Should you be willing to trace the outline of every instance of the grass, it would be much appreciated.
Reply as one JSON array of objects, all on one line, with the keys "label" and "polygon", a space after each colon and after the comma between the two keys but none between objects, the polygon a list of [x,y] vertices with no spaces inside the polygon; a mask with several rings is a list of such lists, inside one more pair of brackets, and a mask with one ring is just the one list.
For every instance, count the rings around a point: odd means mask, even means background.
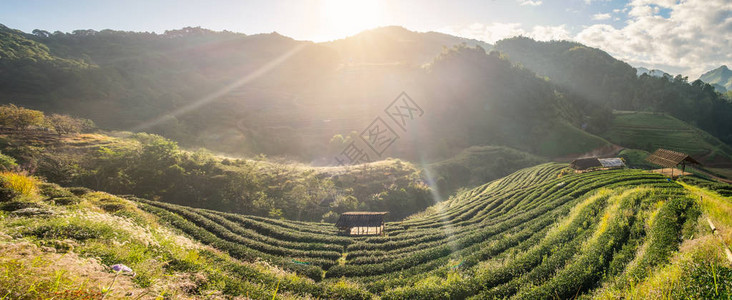
[{"label": "grass", "polygon": [[620,157],[624,159],[627,166],[632,168],[651,169],[656,169],[659,167],[644,160],[650,154],[648,151],[632,149],[622,149],[618,155]]},{"label": "grass", "polygon": [[598,148],[609,145],[608,141],[601,137],[589,133],[564,122],[557,122],[539,142],[539,146],[535,153],[547,157],[556,157],[570,155],[577,155],[587,153]]},{"label": "grass", "polygon": [[530,167],[547,161],[535,155],[506,147],[496,146],[473,146],[462,151],[457,155],[449,159],[431,164],[426,167],[436,183],[441,194],[445,195],[449,195],[459,188],[471,188],[484,183],[501,178],[514,172],[520,169]]},{"label": "grass", "polygon": [[[63,206],[57,206],[37,195],[44,204],[55,212],[51,217],[17,216],[4,212],[0,213],[0,280],[0,299],[99,299],[103,293],[109,292],[105,299],[117,299],[133,297],[150,298],[211,297],[218,294],[222,297],[240,296],[261,299],[294,299],[313,294],[318,295],[364,295],[353,285],[346,282],[337,287],[326,287],[261,261],[244,262],[236,260],[218,250],[198,243],[159,222],[157,217],[140,209],[136,203],[104,193],[92,192],[79,196],[79,203]],[[135,274],[115,274],[109,266],[120,263],[130,266]]]},{"label": "grass", "polygon": [[722,176],[721,177],[732,180],[732,168],[706,168],[715,173]]}]

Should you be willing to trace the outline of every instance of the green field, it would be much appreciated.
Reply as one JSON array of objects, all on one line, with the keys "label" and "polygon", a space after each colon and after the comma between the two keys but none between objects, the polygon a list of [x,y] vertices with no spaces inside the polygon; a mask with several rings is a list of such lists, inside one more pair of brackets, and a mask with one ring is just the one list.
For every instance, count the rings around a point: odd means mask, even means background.
[{"label": "green field", "polygon": [[471,188],[505,176],[517,170],[546,162],[546,159],[531,154],[507,147],[499,146],[474,146],[466,149],[449,159],[430,164],[426,166],[427,172],[433,179],[438,189],[442,195],[452,195],[457,189],[464,188]]},{"label": "green field", "polygon": [[335,235],[335,228],[328,224],[304,223],[227,214],[138,199],[142,209],[155,214],[194,238],[221,249],[241,260],[264,259],[282,268],[330,284],[345,277],[363,287],[365,294],[390,299],[464,298],[474,296],[481,298],[571,298],[578,294],[593,295],[631,288],[633,281],[641,280],[654,268],[668,262],[683,234],[688,237],[694,229],[699,211],[680,185],[666,181],[662,176],[634,170],[607,171],[583,174],[561,173],[564,165],[546,164],[518,172],[505,178],[465,192],[419,215],[400,222],[387,223],[385,236],[353,238]]},{"label": "green field", "polygon": [[[703,212],[720,227],[723,242],[730,245],[732,222],[726,215],[732,211],[732,199],[717,195],[709,189],[728,195],[731,187],[698,179],[683,185],[668,181],[663,176],[639,170],[613,170],[576,174],[568,171],[565,164],[548,163],[525,169],[459,194],[401,222],[387,222],[385,236],[353,237],[339,235],[333,224],[293,221],[220,212],[130,197],[125,199],[81,188],[69,189],[41,183],[38,191],[11,184],[25,177],[1,173],[6,188],[26,190],[20,195],[0,200],[0,241],[5,245],[28,245],[33,249],[51,249],[38,256],[49,261],[59,258],[55,251],[99,258],[96,264],[124,263],[139,273],[122,279],[115,298],[122,298],[126,290],[180,297],[204,297],[213,291],[226,296],[290,299],[309,298],[332,299],[478,299],[509,298],[513,299],[622,298],[697,298],[726,297],[732,290],[732,269],[726,264],[719,243],[700,220]],[[65,277],[13,252],[17,247],[0,260],[0,292],[36,298],[79,285],[87,292],[100,294],[94,285],[77,283],[85,277]],[[23,284],[9,272],[15,266],[27,268],[21,275],[38,277],[39,286]],[[178,280],[188,280],[189,286],[170,285]]]},{"label": "green field", "polygon": [[690,154],[695,158],[708,165],[730,166],[732,162],[732,148],[709,134],[687,123],[663,113],[631,112],[615,112],[611,128],[601,135],[609,141],[624,147],[652,152],[659,148],[669,149]]}]

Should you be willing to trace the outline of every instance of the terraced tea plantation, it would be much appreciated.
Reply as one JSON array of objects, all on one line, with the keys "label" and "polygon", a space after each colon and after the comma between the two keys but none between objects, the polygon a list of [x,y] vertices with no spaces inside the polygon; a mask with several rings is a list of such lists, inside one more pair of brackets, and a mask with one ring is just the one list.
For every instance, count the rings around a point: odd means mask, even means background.
[{"label": "terraced tea plantation", "polygon": [[[387,223],[385,236],[357,237],[339,236],[333,224],[298,222],[224,213],[137,199],[143,209],[154,214],[197,240],[226,252],[238,259],[248,261],[261,260],[328,285],[352,284],[362,291],[348,297],[359,298],[380,297],[384,299],[448,299],[479,298],[562,299],[603,295],[614,295],[614,291],[625,291],[649,275],[653,268],[666,263],[684,237],[688,238],[696,228],[700,209],[682,186],[659,175],[636,170],[614,170],[575,174],[566,170],[566,165],[550,163],[522,170],[504,178],[462,193],[402,222]],[[279,286],[280,290],[304,297],[313,296],[312,292],[293,286]]]}]

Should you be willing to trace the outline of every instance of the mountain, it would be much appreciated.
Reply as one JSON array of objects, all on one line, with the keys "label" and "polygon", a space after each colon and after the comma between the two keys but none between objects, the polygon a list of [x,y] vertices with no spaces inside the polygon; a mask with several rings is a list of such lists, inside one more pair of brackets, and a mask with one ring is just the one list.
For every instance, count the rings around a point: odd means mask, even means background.
[{"label": "mountain", "polygon": [[80,60],[63,58],[54,54],[47,45],[33,40],[20,31],[12,29],[0,24],[0,96],[9,93],[25,93],[31,91],[35,93],[49,93],[61,86],[71,83],[82,73],[91,71],[95,67]]},{"label": "mountain", "polygon": [[[43,64],[48,70],[37,68],[32,60],[0,58],[0,63],[18,64],[2,73],[6,78],[0,91],[0,101],[50,112],[60,112],[94,120],[102,129],[152,132],[180,142],[183,147],[201,147],[237,155],[253,156],[261,153],[325,165],[336,163],[334,159],[351,141],[360,141],[366,127],[379,116],[392,124],[399,139],[388,150],[371,152],[372,159],[395,157],[412,161],[433,162],[446,160],[473,146],[504,146],[546,158],[570,158],[611,144],[598,135],[611,125],[612,109],[663,111],[699,127],[726,142],[732,141],[732,105],[715,95],[710,85],[688,83],[678,75],[673,81],[647,76],[636,77],[636,69],[600,50],[572,42],[540,42],[520,37],[501,41],[494,47],[502,53],[485,51],[486,44],[434,32],[418,33],[399,27],[377,28],[345,39],[324,43],[301,42],[276,33],[251,35],[189,27],[160,34],[102,30],[78,30],[71,33],[35,31],[31,34],[5,28],[3,38],[8,54],[17,45],[32,45],[37,53],[77,67]],[[385,108],[404,92],[424,111],[409,131],[385,114]],[[59,74],[55,80],[42,80],[50,74]]]},{"label": "mountain", "polygon": [[724,93],[727,91],[732,90],[732,71],[725,64],[716,69],[711,70],[705,73],[700,76],[699,80],[713,85],[720,93]]},{"label": "mountain", "polygon": [[570,41],[552,41],[546,42],[538,41],[525,37],[516,37],[498,41],[494,49],[508,56],[509,60],[533,71],[538,75],[547,77],[558,84],[569,88],[573,91],[593,102],[608,104],[615,108],[624,104],[616,102],[622,99],[633,99],[628,87],[621,89],[617,88],[633,81],[637,78],[635,69],[626,63],[618,60],[601,50]]},{"label": "mountain", "polygon": [[[577,128],[585,123],[598,128],[608,121],[609,112],[572,95],[563,95],[553,83],[542,80],[529,71],[514,67],[500,56],[487,53],[483,47],[471,47],[468,43],[488,45],[439,33],[416,33],[397,26],[372,30],[343,40],[319,44],[294,40],[276,33],[251,35],[192,28],[168,31],[162,34],[113,31],[79,30],[69,33],[34,31],[33,35],[14,31],[10,35],[47,47],[49,53],[63,59],[79,61],[94,66],[65,77],[68,83],[47,83],[47,89],[22,88],[31,83],[39,84],[37,71],[16,67],[7,83],[14,88],[0,89],[1,101],[50,112],[61,112],[91,119],[104,129],[144,131],[163,135],[189,147],[205,147],[213,150],[242,155],[264,154],[293,157],[302,161],[329,164],[345,145],[331,143],[334,136],[361,132],[378,116],[382,116],[386,107],[403,91],[422,107],[425,115],[408,134],[399,133],[400,140],[386,153],[370,154],[374,157],[394,157],[434,161],[448,159],[468,147],[490,145],[505,146],[547,157],[579,154],[607,144],[604,140]],[[359,63],[344,64],[343,55],[356,58]],[[360,44],[368,55],[353,55]],[[559,142],[560,138],[578,141],[569,145]]]},{"label": "mountain", "polygon": [[611,109],[627,111],[651,111],[668,113],[674,117],[697,126],[728,144],[732,144],[732,102],[717,94],[712,86],[700,80],[689,82],[687,77],[680,75],[673,77],[636,76],[637,70],[626,63],[615,58],[600,49],[588,47],[575,42],[563,41],[555,41],[543,42],[524,37],[518,37],[498,41],[494,48],[507,56],[509,60],[535,72],[565,89],[565,93],[575,93],[588,100]]},{"label": "mountain", "polygon": [[636,72],[637,76],[641,76],[643,74],[648,74],[649,76],[656,77],[660,77],[669,79],[673,79],[673,76],[661,70],[655,69],[650,70],[646,68],[642,67],[638,67],[637,69],[636,67]]},{"label": "mountain", "polygon": [[464,44],[472,47],[479,46],[487,50],[491,49],[492,45],[478,40],[463,38],[436,32],[415,32],[399,26],[388,26],[365,31],[343,39],[322,43],[322,45],[332,48],[338,52],[341,58],[341,62],[347,64],[392,64],[397,63],[413,65],[420,65],[431,62],[433,58],[443,51],[457,45]]}]

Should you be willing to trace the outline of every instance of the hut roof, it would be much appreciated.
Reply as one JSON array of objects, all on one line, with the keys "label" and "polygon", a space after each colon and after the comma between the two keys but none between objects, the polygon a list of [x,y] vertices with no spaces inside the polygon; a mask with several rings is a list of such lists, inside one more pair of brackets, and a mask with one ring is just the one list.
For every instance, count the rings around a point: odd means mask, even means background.
[{"label": "hut roof", "polygon": [[665,149],[658,149],[646,158],[646,161],[664,167],[674,167],[682,162],[686,162],[696,164],[701,164],[687,154],[679,152],[669,150]]},{"label": "hut roof", "polygon": [[624,167],[625,165],[621,158],[600,158],[598,160],[603,167],[610,168],[617,168]]},{"label": "hut roof", "polygon": [[341,228],[358,227],[377,227],[383,225],[383,216],[389,212],[344,212],[340,217],[335,226]]},{"label": "hut roof", "polygon": [[570,163],[570,167],[577,170],[584,170],[596,167],[602,167],[602,165],[598,159],[596,158],[580,158],[582,159],[577,159],[573,161]]}]

